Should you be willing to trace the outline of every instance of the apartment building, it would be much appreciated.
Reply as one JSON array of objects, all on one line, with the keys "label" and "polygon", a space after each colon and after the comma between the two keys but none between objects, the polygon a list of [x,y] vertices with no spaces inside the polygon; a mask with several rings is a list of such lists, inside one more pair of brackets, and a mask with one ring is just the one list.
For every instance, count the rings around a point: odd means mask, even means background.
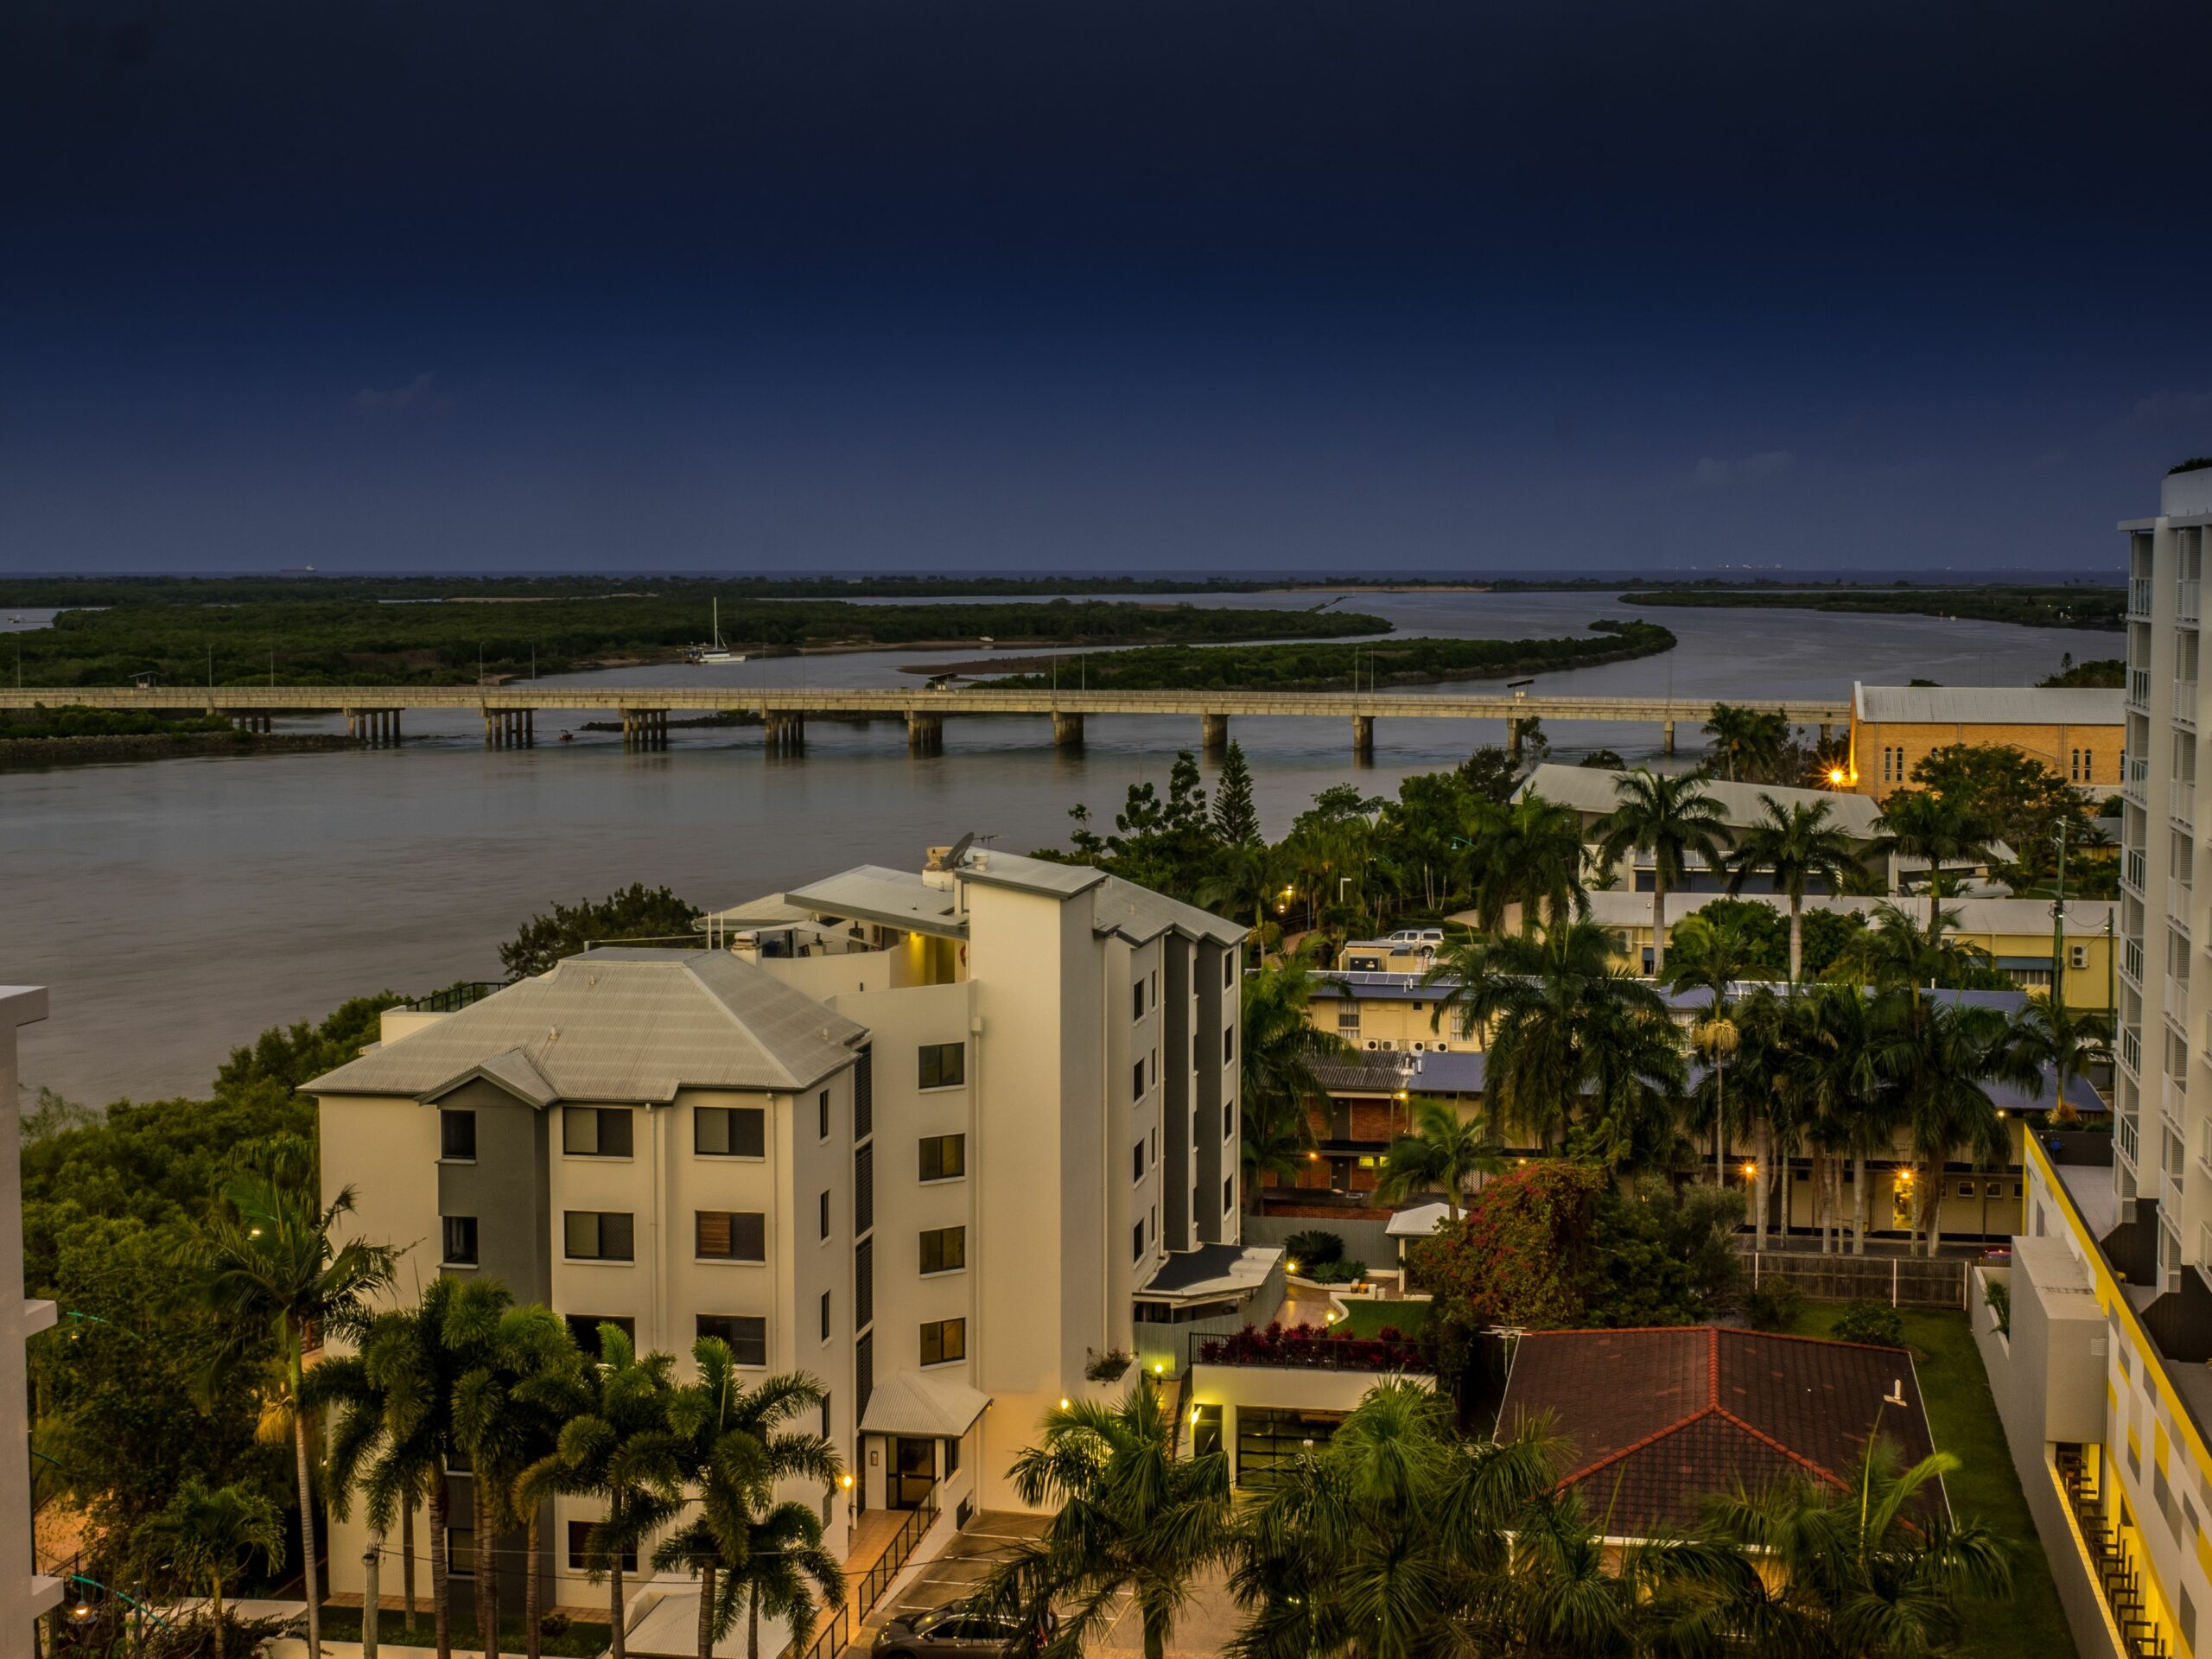
[{"label": "apartment building", "polygon": [[[979,849],[934,849],[919,871],[863,866],[713,917],[706,950],[595,950],[454,1012],[394,1011],[377,1047],[308,1086],[321,1102],[325,1185],[356,1187],[361,1233],[409,1246],[425,1272],[494,1274],[522,1300],[546,1301],[589,1343],[601,1319],[620,1322],[640,1347],[687,1354],[698,1335],[721,1335],[750,1370],[812,1372],[830,1391],[823,1426],[856,1477],[854,1491],[818,1496],[837,1548],[855,1507],[914,1508],[932,1494],[950,1525],[978,1507],[1017,1507],[1006,1471],[1046,1411],[1065,1398],[1116,1390],[1084,1375],[1104,1355],[1179,1374],[1192,1332],[1243,1323],[1252,1297],[1280,1281],[1279,1252],[1241,1244],[1237,1187],[1240,927],[1093,870]],[[588,1599],[578,1553],[594,1507],[564,1499],[543,1532],[563,1603]],[[341,1539],[331,1552],[339,1589],[359,1550]]]},{"label": "apartment building", "polygon": [[0,1637],[0,1652],[29,1654],[40,1650],[35,1620],[59,1604],[67,1588],[62,1579],[38,1573],[34,1542],[26,1340],[56,1324],[57,1308],[51,1300],[28,1300],[23,1294],[22,1208],[20,1179],[20,1101],[17,1064],[17,1029],[48,1017],[47,991],[41,987],[0,985],[0,1559],[15,1563],[0,1570],[0,1631],[13,1629],[16,1637]]},{"label": "apartment building", "polygon": [[2026,1218],[2009,1274],[2008,1322],[1985,1313],[1976,1329],[2012,1451],[2083,1654],[2189,1654],[2199,1651],[2201,1617],[2212,1597],[2212,986],[2194,960],[2212,941],[2212,921],[2194,887],[2197,822],[2212,823],[2197,787],[2197,745],[2211,712],[2200,683],[2200,582],[2212,517],[2212,470],[2169,475],[2157,517],[2126,522],[2129,594],[2116,1128],[2108,1147],[2055,1135],[2028,1142]]}]

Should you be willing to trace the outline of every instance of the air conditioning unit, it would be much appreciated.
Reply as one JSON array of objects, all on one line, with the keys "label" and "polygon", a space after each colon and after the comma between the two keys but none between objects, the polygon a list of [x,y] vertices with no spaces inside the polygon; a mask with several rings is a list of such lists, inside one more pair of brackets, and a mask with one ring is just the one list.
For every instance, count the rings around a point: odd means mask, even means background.
[{"label": "air conditioning unit", "polygon": [[1413,1052],[1419,1053],[1424,1052],[1424,1043],[1420,1040],[1415,1040],[1411,1044]]},{"label": "air conditioning unit", "polygon": [[1450,1051],[1448,1043],[1442,1041],[1438,1041],[1433,1044],[1434,1051],[1441,1052]]},{"label": "air conditioning unit", "polygon": [[1366,1050],[1372,1051],[1378,1049],[1382,1045],[1376,1039],[1368,1039],[1365,1044]]},{"label": "air conditioning unit", "polygon": [[2068,946],[2068,966],[2074,969],[2084,969],[2089,965],[2089,954],[2088,946],[2082,944],[2075,944]]}]

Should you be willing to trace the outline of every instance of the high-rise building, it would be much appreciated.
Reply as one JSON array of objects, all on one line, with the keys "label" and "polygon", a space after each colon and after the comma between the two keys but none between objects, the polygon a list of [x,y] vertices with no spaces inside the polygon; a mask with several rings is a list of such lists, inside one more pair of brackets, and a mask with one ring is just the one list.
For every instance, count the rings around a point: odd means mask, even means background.
[{"label": "high-rise building", "polygon": [[13,1630],[16,1636],[0,1638],[0,1652],[37,1652],[34,1621],[61,1600],[64,1582],[35,1572],[25,1341],[54,1325],[57,1311],[53,1301],[29,1301],[24,1297],[22,1209],[20,1179],[20,1098],[17,1065],[17,1029],[47,1017],[47,993],[43,988],[0,985],[0,1561],[10,1564],[0,1569],[0,1631]]},{"label": "high-rise building", "polygon": [[[830,1392],[822,1426],[857,1478],[854,1494],[816,1492],[838,1544],[853,1501],[871,1508],[1014,1506],[1007,1466],[1061,1399],[1120,1391],[1092,1376],[1129,1363],[1182,1374],[1192,1337],[1237,1329],[1255,1294],[1281,1297],[1280,1252],[1241,1244],[1237,1188],[1240,927],[1095,870],[980,849],[934,849],[921,871],[863,867],[710,918],[706,950],[595,949],[455,1010],[394,1010],[376,1047],[308,1086],[320,1099],[325,1185],[355,1188],[360,1234],[410,1248],[415,1274],[494,1274],[522,1301],[550,1305],[589,1344],[611,1319],[639,1345],[684,1357],[700,1335],[721,1335],[750,1370],[811,1372]],[[562,1602],[590,1602],[579,1551],[596,1507],[564,1499],[543,1534]],[[359,1537],[332,1549],[337,1587],[358,1586]]]}]

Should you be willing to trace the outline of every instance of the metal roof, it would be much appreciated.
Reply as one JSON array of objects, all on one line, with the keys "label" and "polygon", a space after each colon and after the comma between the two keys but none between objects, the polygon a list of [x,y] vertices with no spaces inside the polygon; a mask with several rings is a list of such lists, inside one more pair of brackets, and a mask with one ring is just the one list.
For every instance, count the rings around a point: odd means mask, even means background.
[{"label": "metal roof", "polygon": [[877,1379],[859,1428],[861,1433],[909,1435],[919,1438],[957,1439],[964,1435],[991,1402],[991,1398],[950,1373],[931,1373],[903,1369]]},{"label": "metal roof", "polygon": [[565,959],[544,976],[520,982],[406,1036],[372,1049],[303,1087],[316,1094],[401,1095],[431,1100],[480,1076],[537,1105],[559,1100],[665,1103],[683,1087],[786,1092],[808,1087],[855,1061],[851,1045],[867,1035],[862,1027],[750,963],[724,953],[606,950]]},{"label": "metal roof", "polygon": [[866,864],[791,890],[785,898],[811,913],[863,919],[932,936],[964,939],[968,934],[966,918],[959,913],[952,889],[927,886],[918,874]]},{"label": "metal roof", "polygon": [[[1855,840],[1872,840],[1880,833],[1874,824],[1880,808],[1871,798],[1857,794],[1791,786],[1745,784],[1707,778],[1701,788],[1718,803],[1723,820],[1730,828],[1741,828],[1765,820],[1764,798],[1770,798],[1786,812],[1795,806],[1827,804],[1833,826]],[[1619,804],[1618,783],[1630,774],[1618,770],[1547,763],[1535,768],[1522,787],[1521,794],[1534,794],[1588,816],[1611,813]]]},{"label": "metal roof", "polygon": [[[2051,930],[2050,899],[1945,896],[1942,907],[1960,916],[1953,932],[2049,936]],[[1650,922],[1654,896],[1649,892],[1592,890],[1587,894],[1592,920],[1608,927],[1648,927]],[[1808,894],[1803,899],[1803,911],[1872,915],[1883,903],[1896,903],[1918,923],[1926,919],[1926,895],[1889,898]],[[2084,935],[2100,935],[2116,906],[2113,900],[2068,899],[2068,934],[2078,942]],[[1666,901],[1666,920],[1670,930],[1690,914],[1728,896],[1722,893],[1669,891]],[[1786,914],[1789,900],[1782,894],[1748,891],[1738,896],[1744,901],[1765,904]]]},{"label": "metal roof", "polygon": [[1248,1294],[1262,1287],[1284,1254],[1281,1248],[1208,1243],[1193,1250],[1171,1253],[1135,1294],[1143,1298],[1185,1300]]},{"label": "metal roof", "polygon": [[1859,720],[1879,723],[1920,723],[1939,725],[2077,725],[2120,727],[2124,721],[2124,692],[2121,689],[2020,687],[1912,687],[1872,686],[1854,683],[1854,704]]}]

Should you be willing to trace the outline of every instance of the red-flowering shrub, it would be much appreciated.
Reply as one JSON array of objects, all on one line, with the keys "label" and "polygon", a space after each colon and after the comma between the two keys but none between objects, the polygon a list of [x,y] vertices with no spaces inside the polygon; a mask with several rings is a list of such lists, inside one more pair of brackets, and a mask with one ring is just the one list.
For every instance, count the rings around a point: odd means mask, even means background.
[{"label": "red-flowering shrub", "polygon": [[1249,1325],[1226,1338],[1203,1341],[1198,1357],[1201,1363],[1255,1364],[1338,1370],[1424,1370],[1430,1369],[1419,1345],[1389,1327],[1373,1338],[1355,1337],[1348,1330],[1332,1332],[1310,1327],[1285,1327],[1277,1321],[1261,1330]]},{"label": "red-flowering shrub", "polygon": [[1455,1227],[1447,1222],[1412,1252],[1417,1281],[1433,1293],[1433,1313],[1465,1332],[1495,1324],[1542,1330],[1579,1324],[1586,1301],[1592,1211],[1608,1178],[1597,1166],[1567,1161],[1545,1161],[1522,1166],[1486,1184]]}]

